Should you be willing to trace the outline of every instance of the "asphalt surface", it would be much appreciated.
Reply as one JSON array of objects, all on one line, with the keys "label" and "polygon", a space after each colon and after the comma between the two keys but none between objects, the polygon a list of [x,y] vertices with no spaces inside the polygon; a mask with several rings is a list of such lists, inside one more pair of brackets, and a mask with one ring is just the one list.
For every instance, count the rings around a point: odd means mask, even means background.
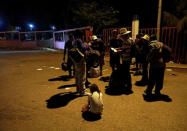
[{"label": "asphalt surface", "polygon": [[[87,96],[81,97],[74,93],[75,91],[75,82],[74,78],[70,79],[67,79],[68,72],[61,71],[62,52],[33,52],[7,53],[0,53],[0,131],[78,131],[187,131],[187,68],[175,68],[175,66],[166,70],[165,75],[164,87],[162,93],[166,95],[162,98],[149,101],[144,100],[143,93],[146,87],[137,87],[134,83],[142,77],[138,76],[134,76],[132,71],[133,94],[128,95],[122,94],[109,94],[105,93],[105,87],[108,86],[108,82],[100,80],[101,77],[95,78],[89,78],[89,82],[98,84],[103,94],[104,106],[104,110],[101,119],[95,120],[86,118],[82,116],[81,109],[82,106],[87,103]],[[110,76],[111,72],[109,65],[108,57],[106,57],[103,75],[104,78]]]}]

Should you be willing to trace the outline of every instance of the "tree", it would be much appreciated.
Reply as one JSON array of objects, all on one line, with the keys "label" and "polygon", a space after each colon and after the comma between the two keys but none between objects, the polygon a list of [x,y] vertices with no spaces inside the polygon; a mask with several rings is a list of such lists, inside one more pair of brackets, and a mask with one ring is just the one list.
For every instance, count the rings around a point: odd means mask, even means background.
[{"label": "tree", "polygon": [[119,13],[118,11],[113,9],[112,7],[105,5],[98,4],[98,3],[94,1],[90,3],[86,2],[80,3],[80,5],[72,11],[74,15],[73,20],[77,25],[85,26],[89,26],[88,25],[95,27],[94,28],[95,33],[98,33],[103,27],[107,27],[112,25],[118,22],[118,19],[116,18],[116,14]]},{"label": "tree", "polygon": [[175,6],[171,7],[171,10],[169,11],[164,11],[163,14],[163,21],[164,25],[171,26],[175,26],[177,27],[177,31],[180,32],[184,32],[184,34],[187,34],[187,1],[185,0],[174,0],[173,5]]}]

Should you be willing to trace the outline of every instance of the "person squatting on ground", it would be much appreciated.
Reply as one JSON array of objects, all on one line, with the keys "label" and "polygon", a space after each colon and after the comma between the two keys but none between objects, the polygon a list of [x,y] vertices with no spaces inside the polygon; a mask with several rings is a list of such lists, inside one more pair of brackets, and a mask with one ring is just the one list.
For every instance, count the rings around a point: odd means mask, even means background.
[{"label": "person squatting on ground", "polygon": [[147,88],[145,91],[145,95],[149,96],[152,95],[152,91],[155,85],[155,95],[161,95],[160,91],[162,90],[163,86],[164,77],[164,73],[166,65],[166,64],[164,63],[169,62],[171,55],[172,50],[166,45],[165,45],[161,42],[156,41],[156,36],[154,35],[150,38],[154,41],[151,41],[149,54],[147,59],[150,64],[149,75],[149,80]]},{"label": "person squatting on ground", "polygon": [[[89,49],[86,53],[87,57],[86,61],[87,67],[87,76],[93,77],[92,76],[92,75],[90,71],[94,68],[98,68],[99,64],[99,60],[100,54],[98,50],[93,50],[91,47],[91,46],[93,42],[92,37],[91,35],[88,42],[89,48]],[[99,76],[100,75],[99,70],[96,76]]]},{"label": "person squatting on ground", "polygon": [[[88,46],[84,46],[83,42],[81,38],[82,38],[82,32],[80,31],[76,31],[76,37],[77,37],[73,42],[73,48],[74,46],[73,50],[76,50],[76,54],[75,51],[71,51],[70,57],[71,57],[75,67],[75,75],[76,85],[77,89],[76,87],[77,92],[81,95],[85,95],[86,94],[85,90],[86,92],[86,87],[85,83],[87,78],[86,73],[86,53],[85,53],[88,48]],[[78,57],[79,56],[81,57]]]},{"label": "person squatting on ground", "polygon": [[104,43],[100,38],[96,38],[98,37],[94,35],[92,37],[93,42],[91,43],[91,47],[94,51],[95,50],[99,51],[100,54],[99,59],[100,72],[100,76],[102,76],[102,71],[104,63],[104,57],[105,53],[104,55],[105,48]]},{"label": "person squatting on ground", "polygon": [[147,58],[149,51],[150,38],[149,35],[145,34],[141,39],[141,42],[139,42],[139,53],[137,54],[141,55],[138,57],[140,57],[139,61],[142,65],[143,70],[142,72],[142,76],[141,80],[136,82],[135,84],[138,86],[144,86],[148,84],[148,65]]},{"label": "person squatting on ground", "polygon": [[69,74],[70,77],[72,77],[72,65],[73,67],[73,75],[75,75],[73,62],[71,58],[70,57],[69,51],[73,48],[74,35],[72,34],[69,35],[69,40],[65,43],[64,54],[63,60],[65,64],[66,50],[68,50],[67,57],[67,67]]},{"label": "person squatting on ground", "polygon": [[101,92],[96,84],[92,84],[90,87],[90,92],[91,92],[88,96],[88,104],[84,105],[82,108],[82,112],[90,112],[97,115],[101,115],[103,111],[104,108],[102,96],[103,96]]},{"label": "person squatting on ground", "polygon": [[116,52],[115,52],[111,49],[115,48],[119,48],[120,47],[119,43],[119,39],[118,41],[117,36],[118,34],[116,29],[115,28],[112,32],[112,39],[110,41],[110,66],[112,67],[112,71],[116,70],[115,69],[119,67],[120,63],[120,54]]},{"label": "person squatting on ground", "polygon": [[125,28],[121,28],[120,31],[119,38],[118,38],[121,44],[121,47],[120,48],[116,48],[116,49],[120,54],[122,58],[122,72],[123,78],[125,82],[125,88],[126,92],[133,93],[132,90],[132,84],[130,71],[131,57],[131,48],[133,43],[132,39],[130,39],[129,35],[131,32],[132,31],[127,31],[127,29]]}]

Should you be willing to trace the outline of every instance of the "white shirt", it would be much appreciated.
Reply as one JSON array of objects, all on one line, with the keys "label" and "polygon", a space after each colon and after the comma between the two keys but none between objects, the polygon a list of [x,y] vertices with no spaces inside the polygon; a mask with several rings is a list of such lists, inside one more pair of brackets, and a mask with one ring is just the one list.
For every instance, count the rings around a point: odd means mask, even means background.
[{"label": "white shirt", "polygon": [[90,112],[97,114],[101,113],[103,110],[103,106],[102,93],[101,92],[99,93],[95,91],[95,93],[94,91],[92,95],[91,93],[88,97],[88,101],[90,104]]}]

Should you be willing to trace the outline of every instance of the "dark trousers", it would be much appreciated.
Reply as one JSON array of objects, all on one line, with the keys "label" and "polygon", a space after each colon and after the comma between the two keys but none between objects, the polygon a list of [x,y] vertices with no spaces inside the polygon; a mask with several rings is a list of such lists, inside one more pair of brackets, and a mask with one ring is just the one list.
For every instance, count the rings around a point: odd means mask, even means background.
[{"label": "dark trousers", "polygon": [[75,71],[73,62],[70,57],[68,57],[67,62],[67,66],[69,74],[70,75],[72,75],[72,65],[73,67],[73,75],[75,75],[74,71],[74,69]]},{"label": "dark trousers", "polygon": [[130,70],[130,63],[132,62],[128,61],[122,61],[122,72],[123,74],[122,75],[125,82],[126,85],[127,83],[127,89],[130,90],[132,89],[132,84]]},{"label": "dark trousers", "polygon": [[143,68],[142,77],[141,81],[148,82],[148,63],[146,62],[144,63],[143,64]]},{"label": "dark trousers", "polygon": [[149,74],[149,78],[148,85],[146,91],[148,93],[152,93],[152,89],[153,89],[155,85],[155,93],[160,93],[160,91],[163,87],[164,74],[165,68],[166,67],[160,67],[162,68],[157,68],[151,69],[150,67]]},{"label": "dark trousers", "polygon": [[110,55],[110,65],[112,68],[112,70],[113,72],[116,66],[118,68],[120,64],[120,55],[116,54],[117,55],[111,54]]}]

